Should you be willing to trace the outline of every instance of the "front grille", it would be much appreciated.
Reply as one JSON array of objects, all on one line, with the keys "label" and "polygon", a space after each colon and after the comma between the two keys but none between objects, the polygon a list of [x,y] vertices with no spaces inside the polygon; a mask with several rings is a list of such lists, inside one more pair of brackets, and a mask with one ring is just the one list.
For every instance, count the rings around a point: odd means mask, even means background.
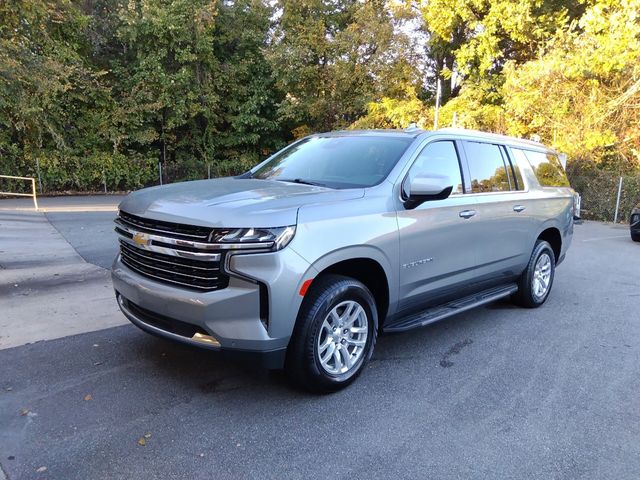
[{"label": "front grille", "polygon": [[155,234],[172,238],[180,238],[188,240],[207,241],[213,229],[206,227],[179,224],[171,222],[148,219],[137,216],[120,211],[119,218],[120,222],[136,230],[148,233]]},{"label": "front grille", "polygon": [[[220,268],[225,255],[213,245],[200,242],[194,239],[186,240],[183,236],[192,234],[201,228],[163,222],[137,217],[121,212],[116,222],[116,231],[120,238],[120,250],[122,263],[135,272],[158,281],[200,291],[212,291],[227,288],[230,279]],[[167,230],[171,224],[172,231]],[[135,223],[130,219],[134,218]]]}]

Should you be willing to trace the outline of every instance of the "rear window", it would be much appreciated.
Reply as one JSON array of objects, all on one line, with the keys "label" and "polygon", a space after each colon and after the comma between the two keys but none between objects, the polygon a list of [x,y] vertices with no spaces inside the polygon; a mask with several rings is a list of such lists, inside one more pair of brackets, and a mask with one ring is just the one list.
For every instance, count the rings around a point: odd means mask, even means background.
[{"label": "rear window", "polygon": [[558,187],[566,187],[570,186],[563,167],[557,155],[549,153],[525,150],[523,152],[530,164],[541,186]]}]

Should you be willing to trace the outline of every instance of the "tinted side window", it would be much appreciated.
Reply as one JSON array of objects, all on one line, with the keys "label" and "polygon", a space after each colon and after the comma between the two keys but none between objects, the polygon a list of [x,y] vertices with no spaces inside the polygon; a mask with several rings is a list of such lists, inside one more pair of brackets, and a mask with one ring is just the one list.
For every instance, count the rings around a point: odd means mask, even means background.
[{"label": "tinted side window", "polygon": [[480,193],[506,191],[510,191],[510,186],[509,179],[502,154],[499,146],[492,144],[473,142],[465,142],[465,150],[469,165],[472,193]]},{"label": "tinted side window", "polygon": [[[515,179],[515,184],[512,189],[521,191],[525,189],[524,181],[519,164],[522,162],[526,162],[527,160],[522,150],[515,149],[511,149],[511,159],[507,163],[511,165],[512,179],[516,178]],[[506,154],[505,159],[509,157]]]},{"label": "tinted side window", "polygon": [[570,186],[559,158],[555,154],[525,150],[524,152],[531,165],[540,185],[545,186],[559,187],[564,186]]},{"label": "tinted side window", "polygon": [[459,161],[454,142],[450,141],[438,141],[429,144],[422,150],[412,167],[409,173],[409,180],[413,178],[417,175],[426,175],[426,174],[447,176],[451,179],[453,187],[451,195],[459,194],[463,194],[462,180]]}]

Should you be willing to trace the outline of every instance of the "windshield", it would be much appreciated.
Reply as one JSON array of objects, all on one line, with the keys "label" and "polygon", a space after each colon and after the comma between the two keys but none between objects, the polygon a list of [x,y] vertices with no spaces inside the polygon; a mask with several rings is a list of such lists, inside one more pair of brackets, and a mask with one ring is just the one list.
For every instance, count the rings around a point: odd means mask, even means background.
[{"label": "windshield", "polygon": [[413,140],[407,137],[347,136],[319,136],[308,138],[278,153],[270,160],[251,173],[252,178],[286,181],[324,186],[332,188],[345,188],[368,187],[378,184],[386,177]]}]

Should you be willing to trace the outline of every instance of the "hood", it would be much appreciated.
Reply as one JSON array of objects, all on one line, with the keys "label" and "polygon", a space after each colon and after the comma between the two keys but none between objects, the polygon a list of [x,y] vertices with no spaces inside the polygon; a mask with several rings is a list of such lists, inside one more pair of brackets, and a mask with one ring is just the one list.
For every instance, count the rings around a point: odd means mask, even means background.
[{"label": "hood", "polygon": [[128,213],[152,219],[217,228],[248,227],[276,227],[296,224],[298,207],[311,204],[340,202],[356,198],[361,198],[364,194],[364,189],[354,189],[338,190],[321,187],[277,181],[254,179],[223,178],[218,179],[184,182],[143,189],[130,194],[120,203],[119,208]]}]

